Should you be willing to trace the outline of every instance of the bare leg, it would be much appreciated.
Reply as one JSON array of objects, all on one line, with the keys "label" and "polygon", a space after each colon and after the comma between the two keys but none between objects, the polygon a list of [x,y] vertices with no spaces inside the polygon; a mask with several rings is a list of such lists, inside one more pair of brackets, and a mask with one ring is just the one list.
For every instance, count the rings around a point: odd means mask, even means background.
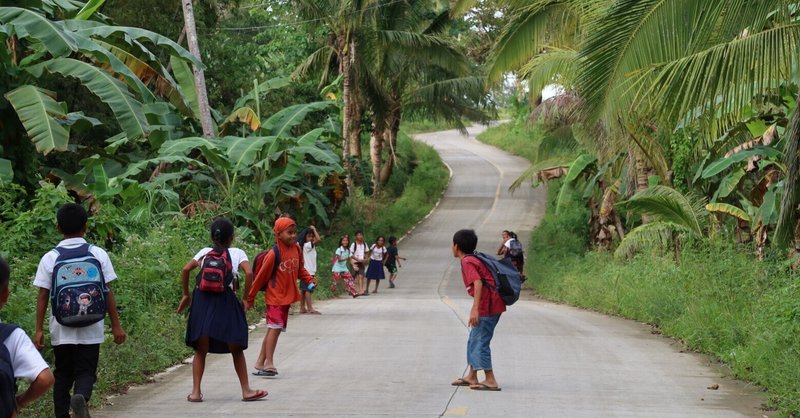
[{"label": "bare leg", "polygon": [[201,337],[197,342],[195,349],[195,354],[192,363],[192,368],[193,384],[192,391],[189,397],[192,400],[201,400],[202,398],[201,383],[204,372],[207,353],[208,353],[209,341],[209,337]]},{"label": "bare leg", "polygon": [[312,301],[313,300],[311,292],[305,292],[304,297],[308,312],[315,312],[315,309],[313,308]]},{"label": "bare leg", "polygon": [[371,280],[372,279],[366,279],[366,285],[364,289],[364,293],[369,293],[369,288]]},{"label": "bare leg", "polygon": [[257,359],[254,365],[255,369],[263,369],[266,356],[267,337],[269,333],[269,328],[262,341],[262,342]]},{"label": "bare leg", "polygon": [[[496,380],[494,375],[493,370],[489,369],[485,370],[484,371],[485,375],[485,379],[482,383],[490,387],[498,387],[498,384]],[[476,377],[477,379],[477,375],[476,373]]]},{"label": "bare leg", "polygon": [[310,311],[310,307],[307,307],[307,300],[306,296],[310,293],[303,291],[301,291],[300,309],[300,313],[306,313]]},{"label": "bare leg", "polygon": [[240,383],[242,391],[242,398],[244,399],[252,397],[258,394],[258,391],[252,390],[249,384],[249,380],[246,368],[246,359],[241,346],[229,344],[229,347],[233,360],[234,367]]},{"label": "bare leg", "polygon": [[269,328],[264,340],[264,344],[265,352],[264,368],[274,368],[274,354],[277,344],[278,339],[282,331],[279,329]]},{"label": "bare leg", "polygon": [[373,293],[377,293],[378,292],[378,288],[380,281],[381,280],[375,280],[375,288],[373,292]]}]

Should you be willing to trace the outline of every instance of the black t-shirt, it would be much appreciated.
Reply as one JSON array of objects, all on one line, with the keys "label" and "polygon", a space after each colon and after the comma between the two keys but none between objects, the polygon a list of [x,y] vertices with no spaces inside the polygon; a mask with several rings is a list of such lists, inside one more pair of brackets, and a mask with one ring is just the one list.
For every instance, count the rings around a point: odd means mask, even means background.
[{"label": "black t-shirt", "polygon": [[398,254],[398,250],[396,246],[391,246],[387,247],[387,252],[386,265],[395,265],[396,263],[396,258]]}]

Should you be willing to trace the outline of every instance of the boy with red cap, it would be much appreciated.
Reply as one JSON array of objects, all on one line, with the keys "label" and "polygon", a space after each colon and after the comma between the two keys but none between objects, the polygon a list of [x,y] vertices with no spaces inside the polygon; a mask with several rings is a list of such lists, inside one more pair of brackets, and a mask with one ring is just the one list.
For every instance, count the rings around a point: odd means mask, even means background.
[{"label": "boy with red cap", "polygon": [[304,266],[302,250],[296,242],[297,231],[295,222],[291,218],[281,217],[275,221],[273,232],[278,246],[280,262],[273,279],[272,274],[275,263],[275,255],[272,250],[267,253],[244,300],[244,306],[247,311],[252,307],[257,293],[267,284],[265,293],[267,329],[255,367],[258,371],[252,374],[260,376],[274,376],[278,374],[274,364],[274,354],[280,333],[285,332],[288,320],[289,309],[291,304],[300,301],[301,296],[295,281],[299,278],[307,284],[316,283],[314,277],[308,273]]}]

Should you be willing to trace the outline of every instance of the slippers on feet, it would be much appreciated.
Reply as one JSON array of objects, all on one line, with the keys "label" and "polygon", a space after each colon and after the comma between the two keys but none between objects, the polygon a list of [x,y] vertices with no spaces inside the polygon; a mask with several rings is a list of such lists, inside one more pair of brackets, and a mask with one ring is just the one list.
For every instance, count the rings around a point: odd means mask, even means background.
[{"label": "slippers on feet", "polygon": [[262,369],[259,369],[255,372],[251,373],[255,376],[268,377],[272,377],[278,375],[278,371],[274,368],[266,368]]},{"label": "slippers on feet", "polygon": [[200,398],[192,398],[191,395],[190,393],[186,398],[188,402],[199,403],[199,402],[203,402],[203,397],[201,394]]},{"label": "slippers on feet", "polygon": [[463,378],[459,378],[457,379],[450,384],[453,386],[461,386],[463,387],[468,386],[472,386],[474,383],[468,381]]},{"label": "slippers on feet", "polygon": [[263,398],[267,396],[268,392],[264,390],[257,390],[253,396],[242,398],[242,401],[246,402],[255,401]]},{"label": "slippers on feet", "polygon": [[501,387],[497,387],[489,386],[483,383],[479,383],[477,384],[473,384],[469,386],[471,390],[488,391],[501,391]]},{"label": "slippers on feet", "polygon": [[308,314],[319,315],[322,313],[316,310],[312,310],[308,312]]}]

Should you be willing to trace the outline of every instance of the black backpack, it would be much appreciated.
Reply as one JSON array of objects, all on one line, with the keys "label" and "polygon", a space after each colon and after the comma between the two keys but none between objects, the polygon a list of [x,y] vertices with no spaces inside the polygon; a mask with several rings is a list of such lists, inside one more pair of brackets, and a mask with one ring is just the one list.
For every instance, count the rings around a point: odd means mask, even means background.
[{"label": "black backpack", "polygon": [[74,248],[57,247],[53,250],[58,254],[51,278],[52,282],[50,294],[52,314],[59,324],[71,327],[84,327],[103,320],[106,314],[108,289],[106,286],[101,264],[90,251],[91,244],[83,244]]},{"label": "black backpack", "polygon": [[522,281],[521,275],[508,258],[498,259],[481,252],[475,252],[474,256],[478,258],[491,273],[495,284],[493,289],[496,290],[504,302],[506,306],[513,305],[519,298],[521,289]]},{"label": "black backpack", "polygon": [[18,327],[10,324],[0,324],[0,418],[11,417],[16,410],[16,400],[17,386],[10,354],[4,342]]},{"label": "black backpack", "polygon": [[516,258],[518,258],[522,257],[523,253],[523,248],[522,243],[517,239],[515,238],[510,240],[509,247],[509,253],[508,251],[509,256]]},{"label": "black backpack", "polygon": [[[276,242],[270,250],[266,250],[261,252],[255,257],[253,265],[253,275],[257,274],[267,254],[272,251],[275,255],[274,263],[270,281],[272,282],[272,286],[275,287],[276,283],[276,278],[277,272],[281,262],[280,255],[280,251]],[[260,291],[266,291],[268,286],[269,282],[265,282]]]}]

